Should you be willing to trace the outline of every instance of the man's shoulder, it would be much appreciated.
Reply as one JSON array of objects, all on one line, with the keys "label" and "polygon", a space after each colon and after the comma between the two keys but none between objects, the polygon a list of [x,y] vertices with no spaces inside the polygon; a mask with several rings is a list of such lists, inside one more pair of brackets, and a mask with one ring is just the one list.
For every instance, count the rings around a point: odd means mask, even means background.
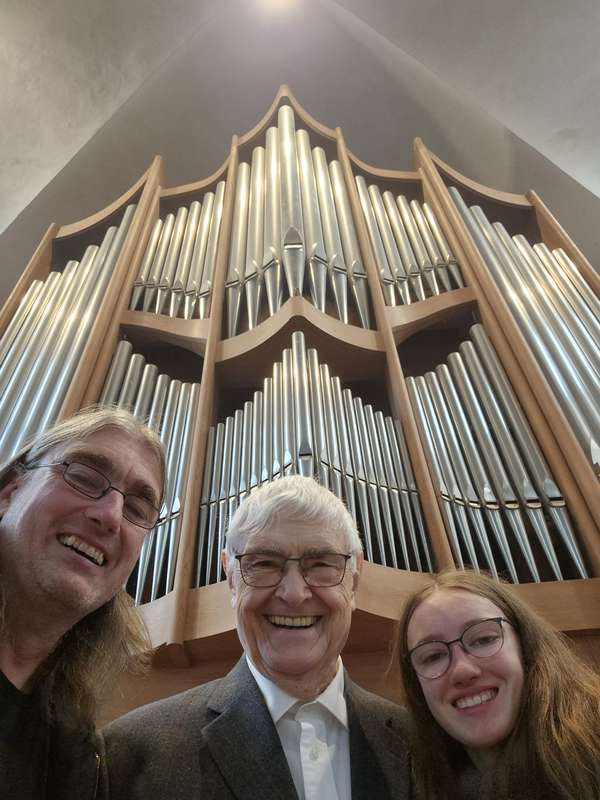
[{"label": "man's shoulder", "polygon": [[156,738],[158,732],[162,735],[167,735],[171,725],[179,730],[188,713],[193,713],[198,720],[206,708],[208,701],[214,690],[221,683],[222,679],[219,679],[197,686],[180,693],[161,699],[140,707],[111,722],[103,731],[104,737],[108,743],[114,738],[137,736],[152,738]]},{"label": "man's shoulder", "polygon": [[352,681],[348,681],[347,688],[347,693],[354,707],[358,709],[362,709],[366,712],[373,715],[388,717],[401,720],[408,720],[408,712],[403,706],[391,700],[370,691],[360,686]]},{"label": "man's shoulder", "polygon": [[351,710],[359,719],[363,727],[376,731],[385,729],[390,732],[400,735],[404,739],[409,738],[411,727],[410,715],[405,707],[384,697],[373,693],[363,688],[351,681],[347,681],[347,697]]}]

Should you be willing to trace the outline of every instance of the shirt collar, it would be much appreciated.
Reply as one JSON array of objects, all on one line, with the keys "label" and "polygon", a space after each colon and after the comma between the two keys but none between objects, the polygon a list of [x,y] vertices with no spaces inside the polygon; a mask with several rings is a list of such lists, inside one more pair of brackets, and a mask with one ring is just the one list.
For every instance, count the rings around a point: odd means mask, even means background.
[{"label": "shirt collar", "polygon": [[313,701],[304,702],[284,691],[259,671],[246,654],[248,666],[259,687],[275,725],[279,722],[282,717],[295,705],[305,706],[315,702],[326,708],[347,730],[348,726],[346,701],[344,695],[344,673],[341,658],[338,658],[338,666],[335,676],[323,692]]}]

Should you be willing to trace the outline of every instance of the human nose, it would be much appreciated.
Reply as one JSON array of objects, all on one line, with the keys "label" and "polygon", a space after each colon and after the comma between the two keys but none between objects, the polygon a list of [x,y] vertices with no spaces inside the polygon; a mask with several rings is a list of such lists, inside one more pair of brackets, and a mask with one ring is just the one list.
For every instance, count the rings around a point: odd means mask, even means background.
[{"label": "human nose", "polygon": [[288,561],[281,581],[277,587],[275,594],[289,605],[298,605],[308,598],[312,595],[311,589],[306,582],[301,572],[298,562]]},{"label": "human nose", "polygon": [[452,680],[459,682],[467,681],[481,674],[481,668],[477,658],[466,651],[460,642],[456,642],[451,645],[451,662],[449,670]]},{"label": "human nose", "polygon": [[101,497],[97,499],[91,500],[86,509],[86,516],[104,530],[110,533],[114,533],[119,530],[123,519],[123,513],[124,495],[117,489],[111,487],[109,491]]}]

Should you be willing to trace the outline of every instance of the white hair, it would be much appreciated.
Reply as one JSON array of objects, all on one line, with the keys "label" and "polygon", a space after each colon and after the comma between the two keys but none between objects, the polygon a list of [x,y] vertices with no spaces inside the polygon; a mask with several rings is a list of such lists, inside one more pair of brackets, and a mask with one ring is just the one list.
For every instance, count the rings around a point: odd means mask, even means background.
[{"label": "white hair", "polygon": [[331,534],[341,533],[352,556],[352,570],[356,571],[356,555],[362,552],[362,545],[355,522],[343,502],[327,489],[311,478],[295,475],[281,478],[265,484],[256,490],[242,502],[230,520],[226,538],[226,548],[229,562],[234,563],[233,557],[242,552],[248,537],[277,525],[282,521],[295,522],[316,526]]}]

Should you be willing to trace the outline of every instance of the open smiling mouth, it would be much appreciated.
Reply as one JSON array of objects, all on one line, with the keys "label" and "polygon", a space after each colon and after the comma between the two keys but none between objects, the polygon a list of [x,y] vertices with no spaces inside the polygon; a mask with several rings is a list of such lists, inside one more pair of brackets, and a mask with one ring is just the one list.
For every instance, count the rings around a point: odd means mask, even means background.
[{"label": "open smiling mouth", "polygon": [[73,535],[58,535],[58,541],[65,547],[74,551],[85,558],[92,563],[99,566],[103,566],[105,561],[105,556],[101,551],[77,537]]},{"label": "open smiling mouth", "polygon": [[278,628],[295,629],[305,629],[313,626],[318,621],[319,617],[317,616],[298,616],[294,617],[277,615],[267,615],[266,618],[271,624]]},{"label": "open smiling mouth", "polygon": [[452,704],[458,709],[461,710],[481,706],[495,699],[498,693],[498,689],[491,689],[472,696],[460,698]]}]

